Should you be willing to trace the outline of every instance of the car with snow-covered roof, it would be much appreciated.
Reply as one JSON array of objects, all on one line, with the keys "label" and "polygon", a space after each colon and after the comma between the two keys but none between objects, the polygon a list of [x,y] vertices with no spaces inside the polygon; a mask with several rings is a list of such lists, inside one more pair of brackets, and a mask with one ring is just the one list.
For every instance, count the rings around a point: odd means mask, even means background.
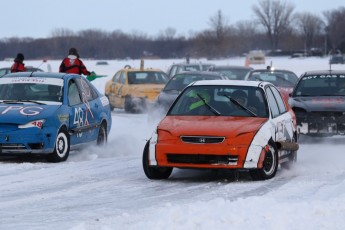
[{"label": "car with snow-covered roof", "polygon": [[[26,67],[26,72],[43,72],[43,70],[39,68],[31,66],[26,66],[25,69]],[[11,73],[11,68],[9,67],[2,67],[4,68],[0,68],[0,77],[5,76],[3,75],[7,74]]]},{"label": "car with snow-covered roof", "polygon": [[93,144],[102,145],[107,142],[107,137],[110,131],[112,123],[111,113],[108,99],[103,95],[88,81],[83,76],[75,74],[56,73],[46,72],[22,72],[16,73],[8,74],[0,78],[0,125],[1,129],[0,136],[0,155],[21,156],[39,155],[46,156],[47,160],[53,162],[66,161],[71,150],[78,149]]},{"label": "car with snow-covered roof", "polygon": [[279,164],[283,167],[288,168],[296,161],[298,146],[297,140],[298,136],[294,114],[280,94],[278,89],[272,84],[267,82],[228,80],[206,80],[195,82],[189,85],[182,91],[145,145],[143,152],[142,162],[145,175],[150,179],[167,179],[171,175],[173,168],[214,169],[248,170],[254,180],[272,179],[275,175]]},{"label": "car with snow-covered roof", "polygon": [[297,75],[293,72],[289,70],[279,69],[277,69],[271,66],[267,66],[267,68],[265,69],[256,69],[249,71],[245,77],[245,80],[252,81],[266,81],[271,83],[275,85],[279,90],[286,101],[288,100],[289,96],[293,89],[299,79]]},{"label": "car with snow-covered roof", "polygon": [[208,71],[221,73],[231,80],[244,80],[249,71],[253,70],[255,69],[251,67],[232,65],[214,65],[209,68]]},{"label": "car with snow-covered roof", "polygon": [[336,55],[332,55],[329,60],[329,64],[331,65],[332,64],[345,64],[345,59],[343,55],[342,54],[338,54]]},{"label": "car with snow-covered roof", "polygon": [[168,77],[170,78],[174,76],[175,74],[188,71],[206,71],[211,67],[215,65],[210,63],[196,62],[192,62],[186,61],[188,62],[176,63],[172,64],[169,68],[167,72]]}]

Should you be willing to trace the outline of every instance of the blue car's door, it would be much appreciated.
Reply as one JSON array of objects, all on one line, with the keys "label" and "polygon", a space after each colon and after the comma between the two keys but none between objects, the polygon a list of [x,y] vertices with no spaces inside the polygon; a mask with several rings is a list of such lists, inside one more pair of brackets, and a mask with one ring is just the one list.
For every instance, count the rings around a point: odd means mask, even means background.
[{"label": "blue car's door", "polygon": [[71,145],[75,145],[84,143],[90,141],[90,129],[92,129],[89,124],[88,118],[89,116],[88,110],[86,104],[83,102],[81,94],[76,82],[76,78],[70,80],[67,84],[68,85],[67,92],[67,96],[68,104],[70,109],[69,114],[70,118],[69,119],[69,129],[68,131],[72,134],[70,139],[71,141]]},{"label": "blue car's door", "polygon": [[96,140],[98,133],[99,127],[101,120],[100,114],[102,113],[103,107],[100,100],[97,92],[91,87],[89,82],[84,78],[77,78],[76,81],[81,93],[82,102],[83,102],[86,108],[86,112],[85,123],[90,127],[88,135],[91,141],[92,140]]}]

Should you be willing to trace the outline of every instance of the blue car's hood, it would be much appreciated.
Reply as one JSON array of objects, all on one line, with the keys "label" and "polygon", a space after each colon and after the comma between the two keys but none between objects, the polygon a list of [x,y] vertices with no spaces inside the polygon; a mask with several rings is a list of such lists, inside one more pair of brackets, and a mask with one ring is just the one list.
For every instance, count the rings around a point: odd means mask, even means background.
[{"label": "blue car's hood", "polygon": [[297,107],[302,108],[309,112],[316,111],[345,111],[345,97],[341,96],[324,96],[320,97],[296,97],[292,99],[290,103],[292,107]]},{"label": "blue car's hood", "polygon": [[53,116],[53,115],[61,105],[45,105],[33,104],[29,103],[31,104],[0,104],[0,124],[6,124],[10,123],[21,124],[25,124],[30,121],[38,119],[42,119],[47,118]]}]

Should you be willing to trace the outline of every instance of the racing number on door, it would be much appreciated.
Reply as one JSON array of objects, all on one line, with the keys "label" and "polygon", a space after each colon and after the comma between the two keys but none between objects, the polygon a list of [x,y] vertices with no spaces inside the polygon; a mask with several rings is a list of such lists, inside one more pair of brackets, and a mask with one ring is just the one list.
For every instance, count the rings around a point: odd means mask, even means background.
[{"label": "racing number on door", "polygon": [[[75,108],[74,115],[74,119],[73,124],[77,126],[78,128],[83,126],[84,124],[84,113],[81,107],[77,107],[79,108]],[[82,132],[78,132],[77,135],[77,137],[82,137]]]}]

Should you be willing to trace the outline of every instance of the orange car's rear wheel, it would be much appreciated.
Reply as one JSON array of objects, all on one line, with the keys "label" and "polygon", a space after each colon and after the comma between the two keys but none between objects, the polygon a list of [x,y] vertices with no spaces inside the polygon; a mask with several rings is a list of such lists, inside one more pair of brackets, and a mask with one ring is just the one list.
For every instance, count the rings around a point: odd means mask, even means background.
[{"label": "orange car's rear wheel", "polygon": [[[284,162],[281,163],[281,167],[285,169],[291,169],[293,166],[297,161],[297,151],[291,151],[289,157],[288,156],[288,161]],[[293,143],[296,143],[297,141],[297,135],[294,135],[293,139]]]},{"label": "orange car's rear wheel", "polygon": [[145,174],[149,179],[166,179],[171,175],[173,168],[171,167],[164,167],[150,166],[149,163],[149,145],[150,141],[147,141],[147,142],[144,149],[142,161]]},{"label": "orange car's rear wheel", "polygon": [[251,176],[253,179],[254,180],[263,180],[270,179],[274,177],[277,171],[278,167],[278,158],[277,149],[274,145],[269,143],[268,146],[269,146],[268,150],[265,154],[264,160],[263,163],[263,167],[260,169],[254,169],[250,171]]}]

